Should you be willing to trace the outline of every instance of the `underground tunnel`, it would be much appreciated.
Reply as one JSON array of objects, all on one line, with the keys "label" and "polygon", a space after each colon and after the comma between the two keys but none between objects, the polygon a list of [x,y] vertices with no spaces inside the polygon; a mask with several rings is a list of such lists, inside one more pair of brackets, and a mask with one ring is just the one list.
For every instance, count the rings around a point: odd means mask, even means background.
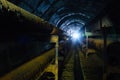
[{"label": "underground tunnel", "polygon": [[119,22],[120,15],[120,11],[119,13],[120,8],[119,3],[115,0],[58,0],[0,0],[0,80],[120,80],[120,56],[119,52],[120,48],[120,20]]}]

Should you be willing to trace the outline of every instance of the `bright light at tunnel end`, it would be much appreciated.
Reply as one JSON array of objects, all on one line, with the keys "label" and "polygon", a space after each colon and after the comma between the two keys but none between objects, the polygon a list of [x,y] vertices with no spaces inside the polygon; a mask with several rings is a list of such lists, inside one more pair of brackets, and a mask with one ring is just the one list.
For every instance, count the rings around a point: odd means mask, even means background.
[{"label": "bright light at tunnel end", "polygon": [[77,33],[73,33],[72,36],[72,38],[77,39],[79,38],[79,34]]},{"label": "bright light at tunnel end", "polygon": [[73,41],[74,40],[79,40],[81,38],[81,34],[79,32],[75,32],[71,35]]}]

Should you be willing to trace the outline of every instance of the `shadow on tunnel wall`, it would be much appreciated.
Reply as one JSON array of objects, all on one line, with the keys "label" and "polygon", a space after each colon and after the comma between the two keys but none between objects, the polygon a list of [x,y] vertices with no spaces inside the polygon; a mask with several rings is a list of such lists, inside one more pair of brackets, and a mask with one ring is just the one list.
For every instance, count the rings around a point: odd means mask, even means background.
[{"label": "shadow on tunnel wall", "polygon": [[[108,45],[107,49],[108,61],[108,67],[110,67],[109,72],[108,70],[107,80],[120,80],[120,71],[119,73],[120,67],[120,42],[118,41],[116,41],[114,42],[109,45]],[[117,69],[115,72],[114,69]],[[113,69],[112,70],[112,68],[113,68]],[[114,72],[111,72],[112,71]]]},{"label": "shadow on tunnel wall", "polygon": [[114,42],[109,45],[108,44],[107,50],[108,60],[108,64],[112,66],[120,66],[120,42],[118,41],[116,41]]}]

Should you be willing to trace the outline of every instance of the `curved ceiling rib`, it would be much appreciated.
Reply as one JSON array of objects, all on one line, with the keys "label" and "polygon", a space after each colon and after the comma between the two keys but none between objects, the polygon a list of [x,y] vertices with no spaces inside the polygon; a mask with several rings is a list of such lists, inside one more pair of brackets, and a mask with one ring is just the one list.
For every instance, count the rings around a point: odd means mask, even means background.
[{"label": "curved ceiling rib", "polygon": [[[75,24],[80,25],[84,24],[84,25],[97,16],[102,10],[105,6],[108,0],[106,0],[106,2],[103,0],[96,0],[98,1],[94,0],[19,0],[21,1],[15,0],[8,0],[11,1],[17,5],[31,12],[32,13],[37,14],[35,15],[39,16],[48,21],[54,25],[61,28],[64,24],[64,26],[68,26],[69,23],[69,26]],[[67,27],[66,28],[67,30]]]}]

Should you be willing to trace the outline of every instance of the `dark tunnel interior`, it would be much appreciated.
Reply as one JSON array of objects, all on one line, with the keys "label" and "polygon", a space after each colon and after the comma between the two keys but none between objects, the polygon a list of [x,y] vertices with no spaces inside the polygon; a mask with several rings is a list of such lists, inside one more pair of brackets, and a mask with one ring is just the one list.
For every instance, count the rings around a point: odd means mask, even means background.
[{"label": "dark tunnel interior", "polygon": [[[116,0],[0,0],[0,80],[120,80],[120,23],[120,3]],[[56,67],[57,64],[57,69]]]}]

